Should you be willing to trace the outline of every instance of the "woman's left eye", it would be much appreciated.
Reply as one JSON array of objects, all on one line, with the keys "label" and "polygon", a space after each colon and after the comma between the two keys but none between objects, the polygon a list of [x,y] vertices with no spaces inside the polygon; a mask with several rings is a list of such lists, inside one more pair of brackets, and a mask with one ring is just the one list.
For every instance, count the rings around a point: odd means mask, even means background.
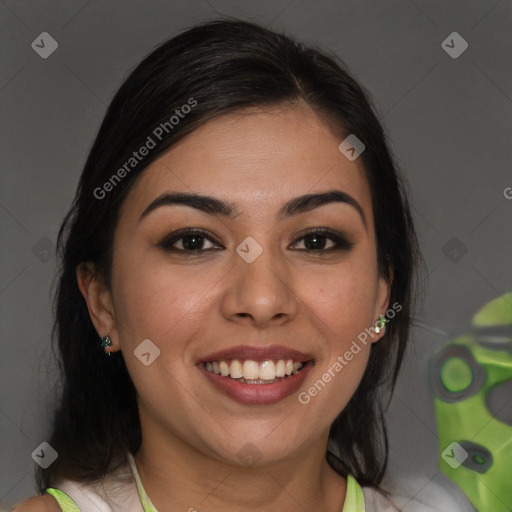
[{"label": "woman's left eye", "polygon": [[[326,228],[318,228],[308,232],[297,240],[294,245],[296,245],[301,241],[305,247],[298,249],[304,251],[318,252],[327,251],[349,251],[355,244],[343,236]],[[329,240],[334,244],[330,247],[326,247],[326,242]]]}]

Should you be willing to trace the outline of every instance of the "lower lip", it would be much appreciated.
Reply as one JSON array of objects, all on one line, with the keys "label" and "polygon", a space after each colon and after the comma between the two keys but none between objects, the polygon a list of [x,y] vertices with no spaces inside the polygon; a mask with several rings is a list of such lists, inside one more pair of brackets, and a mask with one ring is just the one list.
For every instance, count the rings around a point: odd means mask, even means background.
[{"label": "lower lip", "polygon": [[267,405],[276,403],[289,396],[299,389],[313,365],[313,361],[308,361],[299,372],[274,383],[268,384],[248,384],[237,381],[229,377],[223,377],[207,370],[202,362],[197,365],[199,369],[210,381],[217,389],[237,402],[248,405]]}]

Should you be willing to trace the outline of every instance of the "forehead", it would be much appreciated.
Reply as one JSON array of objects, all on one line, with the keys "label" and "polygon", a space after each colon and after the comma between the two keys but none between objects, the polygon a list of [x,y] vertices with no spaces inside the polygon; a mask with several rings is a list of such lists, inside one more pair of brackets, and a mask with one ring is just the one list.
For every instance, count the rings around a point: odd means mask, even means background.
[{"label": "forehead", "polygon": [[172,191],[189,192],[212,195],[227,200],[253,216],[260,216],[271,211],[277,211],[283,202],[299,195],[334,189],[339,189],[349,194],[360,203],[370,221],[371,217],[370,192],[360,157],[352,163],[337,149],[344,137],[337,134],[304,103],[294,107],[284,107],[268,109],[251,109],[223,115],[209,121],[183,139],[169,151],[150,165],[138,180],[125,201],[129,206],[129,211],[140,214],[151,200],[163,193]]}]

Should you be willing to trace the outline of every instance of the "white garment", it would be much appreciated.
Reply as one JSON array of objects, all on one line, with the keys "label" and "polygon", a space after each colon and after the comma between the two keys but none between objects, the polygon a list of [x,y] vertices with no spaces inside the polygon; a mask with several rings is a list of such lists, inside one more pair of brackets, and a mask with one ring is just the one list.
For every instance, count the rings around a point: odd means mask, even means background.
[{"label": "white garment", "polygon": [[[53,486],[70,496],[82,512],[144,512],[139,496],[133,472],[129,464],[125,464],[113,472],[105,476],[105,478],[96,484],[76,482],[68,479],[62,480]],[[128,454],[129,461],[134,459],[132,455]],[[136,469],[134,462],[132,466]]]},{"label": "white garment", "polygon": [[[103,480],[96,484],[86,484],[72,481],[67,479],[56,483],[54,487],[61,490],[73,499],[82,512],[144,512],[138,492],[135,475],[140,478],[132,455],[128,453],[128,464],[122,466],[115,471],[107,475]],[[430,484],[428,504],[418,500],[396,495],[392,495],[389,500],[373,488],[363,487],[363,491],[365,499],[366,512],[473,512],[474,508],[464,499],[454,497],[446,489]]]},{"label": "white garment", "polygon": [[420,496],[414,498],[397,493],[391,494],[389,500],[384,497],[381,493],[371,488],[363,487],[367,512],[475,512],[475,510],[462,490],[457,487],[446,477],[442,477],[443,486],[434,481],[419,477],[409,477],[408,479],[400,480],[400,488],[415,489],[421,489]]}]

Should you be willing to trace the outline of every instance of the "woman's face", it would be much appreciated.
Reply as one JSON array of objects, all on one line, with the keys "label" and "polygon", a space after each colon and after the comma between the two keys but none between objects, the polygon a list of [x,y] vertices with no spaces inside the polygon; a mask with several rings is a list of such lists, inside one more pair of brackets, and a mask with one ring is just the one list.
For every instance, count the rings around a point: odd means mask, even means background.
[{"label": "woman's face", "polygon": [[[357,335],[375,324],[378,315],[387,309],[389,288],[377,272],[376,247],[370,192],[359,158],[351,162],[337,149],[341,141],[306,105],[267,111],[255,110],[218,117],[198,129],[146,169],[123,203],[115,236],[111,290],[102,294],[104,309],[92,315],[99,334],[109,333],[115,348],[121,350],[138,393],[142,428],[188,445],[215,458],[237,463],[245,459],[263,463],[299,454],[314,443],[326,443],[330,425],[352,396],[366,367],[371,343],[378,340],[377,334],[361,344]],[[157,198],[178,193],[205,196],[215,205],[175,203],[165,199],[150,207]],[[338,191],[341,200],[300,200],[306,196]],[[298,373],[283,377],[290,359],[305,366]],[[238,380],[240,373],[249,379],[278,379],[272,383],[249,383]],[[227,203],[233,211],[230,216],[216,205]],[[228,369],[234,376],[215,375],[216,363],[225,375]],[[321,227],[328,233],[311,233]]]}]

